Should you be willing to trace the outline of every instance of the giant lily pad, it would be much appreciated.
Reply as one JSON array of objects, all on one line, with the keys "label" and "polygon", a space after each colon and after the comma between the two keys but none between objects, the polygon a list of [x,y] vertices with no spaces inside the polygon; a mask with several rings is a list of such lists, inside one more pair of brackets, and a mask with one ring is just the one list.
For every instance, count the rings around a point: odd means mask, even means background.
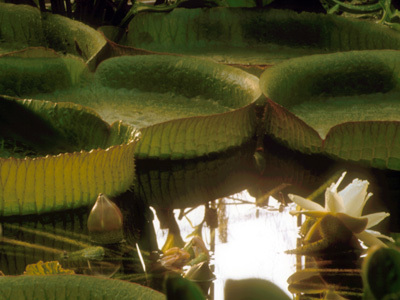
[{"label": "giant lily pad", "polygon": [[[109,123],[120,120],[141,129],[142,137],[134,153],[141,158],[170,158],[174,159],[191,158],[225,150],[242,144],[254,136],[256,121],[254,109],[255,101],[261,94],[258,84],[258,78],[238,69],[218,64],[208,60],[184,57],[164,56],[126,56],[109,59],[101,63],[95,73],[92,80],[81,87],[71,84],[69,90],[61,87],[54,91],[43,90],[34,95],[25,90],[18,95],[22,97],[34,97],[38,99],[57,101],[70,101],[93,108]],[[3,92],[17,91],[21,81],[30,83],[30,90],[38,91],[36,82],[53,84],[45,70],[50,69],[45,61],[27,60],[32,66],[35,81],[25,75],[25,59],[12,57],[14,63],[2,62],[5,58],[0,58],[0,69],[5,63],[3,82]],[[7,79],[11,76],[19,79],[17,86]],[[60,71],[73,70],[60,65]]]},{"label": "giant lily pad", "polygon": [[400,52],[391,50],[374,50],[369,51],[359,51],[320,55],[292,59],[272,67],[264,72],[259,80],[263,92],[268,98],[268,112],[266,122],[266,132],[294,149],[307,153],[323,153],[333,157],[355,162],[374,167],[400,170],[400,95],[399,74]]},{"label": "giant lily pad", "polygon": [[208,9],[176,9],[167,13],[140,13],[132,19],[126,40],[120,42],[125,45],[151,51],[186,54],[212,58],[218,61],[230,64],[259,65],[272,64],[285,59],[311,54],[353,50],[382,49],[400,49],[400,33],[378,24],[331,15],[308,13],[298,13],[291,11],[269,9],[223,8],[212,8]]},{"label": "giant lily pad", "polygon": [[36,47],[40,46],[50,48],[62,53],[67,53],[82,57],[86,61],[91,65],[96,65],[98,57],[103,49],[106,45],[106,41],[101,33],[84,24],[56,14],[42,13],[37,9],[26,5],[17,5],[4,3],[0,3],[0,53],[5,53],[30,47]]},{"label": "giant lily pad", "polygon": [[82,59],[69,55],[64,56],[59,54],[53,50],[40,47],[29,48],[0,55],[0,94],[14,96],[19,96],[28,94],[45,93],[54,92],[55,90],[71,88],[80,84],[89,74],[87,66]]},{"label": "giant lily pad", "polygon": [[1,125],[0,130],[0,215],[6,216],[10,215],[29,214],[76,208],[81,206],[93,204],[97,196],[101,192],[111,196],[124,192],[132,185],[134,178],[134,150],[137,140],[137,131],[131,127],[120,122],[115,122],[110,126],[91,110],[71,103],[54,103],[45,101],[29,100],[17,100],[6,98],[0,98]]},{"label": "giant lily pad", "polygon": [[400,252],[393,248],[379,247],[375,246],[370,249],[369,250],[362,266],[362,273],[364,288],[364,298],[373,300],[376,299],[398,299],[400,295],[400,278],[399,274],[400,270]]},{"label": "giant lily pad", "polygon": [[69,300],[88,299],[116,299],[120,300],[129,299],[139,299],[157,300],[166,299],[165,295],[146,287],[136,284],[124,281],[95,277],[80,275],[57,275],[35,276],[21,275],[23,276],[7,276],[0,278],[0,295],[1,299],[9,300],[18,299],[24,300],[45,299]]}]

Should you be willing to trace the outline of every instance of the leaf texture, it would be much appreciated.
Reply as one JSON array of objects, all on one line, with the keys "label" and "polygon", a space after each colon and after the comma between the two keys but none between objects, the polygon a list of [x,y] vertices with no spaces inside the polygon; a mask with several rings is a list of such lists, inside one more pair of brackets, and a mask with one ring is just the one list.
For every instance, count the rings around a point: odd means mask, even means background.
[{"label": "leaf texture", "polygon": [[90,110],[71,103],[53,103],[45,101],[29,100],[22,100],[21,103],[54,123],[63,130],[66,136],[70,135],[68,140],[78,149],[86,148],[77,151],[37,157],[13,158],[0,158],[0,197],[1,207],[0,214],[5,216],[27,214],[34,214],[76,208],[81,206],[93,204],[99,193],[104,193],[112,197],[127,190],[132,184],[135,174],[134,153],[138,134],[136,130],[120,122],[114,123],[111,127]]},{"label": "leaf texture", "polygon": [[268,99],[268,111],[265,124],[267,132],[290,147],[305,153],[322,153],[338,159],[347,160],[382,169],[400,170],[400,137],[399,132],[400,120],[399,116],[400,102],[398,78],[400,57],[398,51],[386,50],[370,50],[318,55],[289,60],[270,68],[263,73],[260,79],[261,88]]},{"label": "leaf texture", "polygon": [[80,275],[57,275],[35,276],[24,275],[20,276],[6,276],[1,278],[0,283],[0,300],[37,300],[41,299],[52,300],[96,300],[100,299],[109,300],[121,300],[128,299],[149,300],[166,299],[164,295],[152,289],[132,283],[116,280]]},{"label": "leaf texture", "polygon": [[355,20],[334,15],[317,14],[308,12],[298,13],[287,10],[278,10],[270,9],[266,10],[239,8],[225,8],[219,7],[207,9],[176,9],[167,13],[141,13],[134,17],[129,25],[129,29],[124,45],[151,51],[187,54],[212,58],[220,62],[249,65],[272,64],[290,58],[312,54],[354,50],[381,49],[400,49],[400,34],[384,26],[365,21]]}]

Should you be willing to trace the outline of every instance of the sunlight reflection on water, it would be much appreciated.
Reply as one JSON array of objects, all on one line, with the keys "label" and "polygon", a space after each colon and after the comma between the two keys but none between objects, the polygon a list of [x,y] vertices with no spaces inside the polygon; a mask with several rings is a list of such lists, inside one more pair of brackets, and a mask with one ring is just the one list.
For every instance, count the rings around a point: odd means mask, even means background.
[{"label": "sunlight reflection on water", "polygon": [[[285,254],[285,250],[296,248],[296,239],[298,235],[297,220],[287,212],[294,206],[285,207],[282,213],[278,211],[280,203],[270,196],[269,207],[257,207],[253,204],[243,204],[230,198],[235,198],[255,203],[255,198],[251,197],[246,190],[231,197],[223,198],[226,204],[225,218],[227,222],[227,232],[222,231],[220,222],[220,229],[215,231],[215,250],[212,263],[215,267],[214,296],[215,300],[224,300],[224,285],[227,279],[261,278],[269,280],[276,284],[290,295],[287,282],[288,277],[296,271],[296,256]],[[194,226],[200,223],[204,216],[204,206],[200,206],[186,215]],[[186,237],[194,231],[187,219],[184,218],[178,221],[182,236],[185,241],[190,240]],[[155,225],[159,247],[161,248],[167,237],[167,230],[159,230],[159,221],[155,219]],[[203,238],[208,248],[210,248],[210,232],[209,228],[203,228]],[[175,214],[177,219],[180,210],[176,210]],[[226,233],[226,243],[224,241]]]}]

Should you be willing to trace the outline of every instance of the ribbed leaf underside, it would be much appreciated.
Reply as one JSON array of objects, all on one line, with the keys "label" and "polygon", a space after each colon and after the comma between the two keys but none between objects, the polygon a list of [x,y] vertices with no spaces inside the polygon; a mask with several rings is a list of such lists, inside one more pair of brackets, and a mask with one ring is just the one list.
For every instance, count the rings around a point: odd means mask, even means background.
[{"label": "ribbed leaf underside", "polygon": [[307,153],[323,153],[336,158],[357,162],[374,167],[400,170],[400,118],[397,112],[400,106],[398,74],[400,70],[396,67],[400,62],[400,55],[397,51],[383,50],[365,51],[318,55],[289,60],[273,67],[264,72],[260,79],[260,87],[269,100],[266,124],[266,132],[274,136],[292,148]]},{"label": "ribbed leaf underside", "polygon": [[[257,78],[241,70],[232,67],[221,65],[208,60],[185,57],[165,56],[142,56],[118,57],[106,60],[100,64],[94,76],[94,83],[86,90],[88,97],[82,97],[82,103],[95,109],[100,105],[105,114],[112,110],[112,118],[117,117],[132,125],[136,125],[136,117],[147,121],[145,126],[141,127],[142,137],[135,151],[135,155],[140,158],[152,158],[187,159],[225,150],[240,145],[254,136],[256,121],[254,109],[254,102],[260,95]],[[153,93],[151,103],[146,97],[146,92]],[[68,101],[76,101],[71,97],[63,96]],[[117,99],[113,100],[112,95],[122,95]],[[96,95],[96,91],[103,91],[105,93]],[[141,110],[140,105],[148,105]],[[221,107],[226,111],[221,113]],[[63,97],[58,94],[58,99]],[[172,103],[168,106],[168,100]],[[121,105],[112,105],[116,103]],[[140,113],[135,115],[136,111]]]},{"label": "ribbed leaf underside", "polygon": [[377,168],[387,168],[396,170],[400,170],[400,121],[396,122],[386,121],[376,121],[374,122],[358,122],[341,124],[332,128],[325,140],[323,147],[324,152],[335,157],[343,158],[354,161],[359,161],[370,165]]},{"label": "ribbed leaf underside", "polygon": [[24,275],[20,276],[8,276],[0,278],[0,299],[5,300],[36,300],[40,299],[47,300],[123,300],[125,299],[150,300],[166,299],[164,295],[152,289],[132,283],[117,280],[94,277],[79,275],[55,275],[33,276]]},{"label": "ribbed leaf underside", "polygon": [[142,134],[142,138],[138,144],[135,153],[138,158],[156,158],[185,159],[197,157],[215,152],[220,152],[232,147],[239,146],[248,140],[254,135],[255,131],[256,120],[253,105],[251,104],[242,108],[226,113],[216,115],[179,119],[150,126],[141,129]]},{"label": "ribbed leaf underside", "polygon": [[135,142],[127,145],[112,147],[106,150],[98,149],[88,152],[84,151],[37,158],[16,159],[12,158],[6,159],[0,158],[0,196],[1,202],[0,213],[4,215],[32,214],[76,208],[81,206],[93,204],[97,196],[101,192],[113,196],[126,190],[131,186],[134,179],[134,154]]},{"label": "ribbed leaf underside", "polygon": [[321,147],[321,139],[316,131],[311,128],[303,121],[278,104],[268,99],[267,106],[267,113],[266,132],[286,142],[291,147],[295,149],[300,149],[308,153],[319,152]]},{"label": "ribbed leaf underside", "polygon": [[[254,136],[256,123],[254,104],[261,93],[259,89],[258,78],[239,69],[219,64],[208,60],[184,57],[153,55],[155,56],[131,56],[111,58],[101,63],[90,82],[90,76],[81,76],[88,80],[82,83],[82,87],[77,87],[78,80],[66,85],[46,90],[52,86],[51,76],[47,76],[47,62],[42,59],[28,60],[30,74],[25,74],[24,59],[17,57],[0,57],[0,67],[7,64],[3,78],[0,75],[0,92],[19,96],[61,102],[75,102],[95,109],[109,123],[119,120],[142,129],[142,137],[134,154],[141,158],[158,158],[187,159],[225,150],[240,145]],[[51,70],[64,73],[66,78],[78,70],[84,75],[85,69],[70,67],[70,63],[66,60],[59,64],[58,58],[52,58]],[[80,125],[88,122],[84,118],[80,123],[73,120],[64,123],[80,127],[79,131],[89,131],[88,127]],[[84,135],[92,138],[93,133]],[[15,79],[9,80],[10,75]],[[76,61],[72,60],[74,66]]]},{"label": "ribbed leaf underside", "polygon": [[[134,153],[137,140],[137,135],[134,129],[118,122],[110,126],[89,110],[70,103],[61,103],[55,104],[50,102],[30,100],[31,101],[19,101],[29,108],[35,108],[52,121],[59,121],[58,126],[74,138],[71,142],[88,149],[71,153],[64,153],[42,157],[8,158],[0,158],[0,215],[6,216],[24,214],[32,214],[76,208],[94,203],[98,194],[102,193],[112,196],[123,192],[131,186],[135,177]],[[105,125],[107,130],[101,127]]]}]

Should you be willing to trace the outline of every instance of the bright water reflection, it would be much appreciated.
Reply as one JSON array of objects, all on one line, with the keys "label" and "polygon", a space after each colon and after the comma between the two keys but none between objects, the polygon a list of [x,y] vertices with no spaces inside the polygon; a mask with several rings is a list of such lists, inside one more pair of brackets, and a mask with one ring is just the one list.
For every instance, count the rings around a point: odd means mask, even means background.
[{"label": "bright water reflection", "polygon": [[[255,198],[251,197],[247,190],[229,197],[217,200],[219,225],[213,238],[209,229],[203,230],[203,237],[209,249],[214,249],[213,256],[214,273],[217,277],[210,291],[210,299],[220,300],[224,299],[224,286],[227,279],[260,278],[270,280],[289,294],[287,281],[288,277],[296,271],[296,256],[285,254],[284,251],[296,248],[296,239],[298,235],[297,218],[288,214],[289,210],[294,208],[292,204],[278,211],[282,203],[271,197],[267,206],[259,207],[255,206]],[[192,225],[200,224],[204,216],[204,206],[199,206],[178,221],[182,236],[185,241],[191,239],[186,237],[193,232]],[[164,244],[167,236],[167,230],[157,229],[157,237],[159,248]],[[174,211],[177,219],[180,213],[179,209]],[[155,219],[155,228],[159,228],[159,221]],[[254,203],[243,203],[242,200]]]}]

